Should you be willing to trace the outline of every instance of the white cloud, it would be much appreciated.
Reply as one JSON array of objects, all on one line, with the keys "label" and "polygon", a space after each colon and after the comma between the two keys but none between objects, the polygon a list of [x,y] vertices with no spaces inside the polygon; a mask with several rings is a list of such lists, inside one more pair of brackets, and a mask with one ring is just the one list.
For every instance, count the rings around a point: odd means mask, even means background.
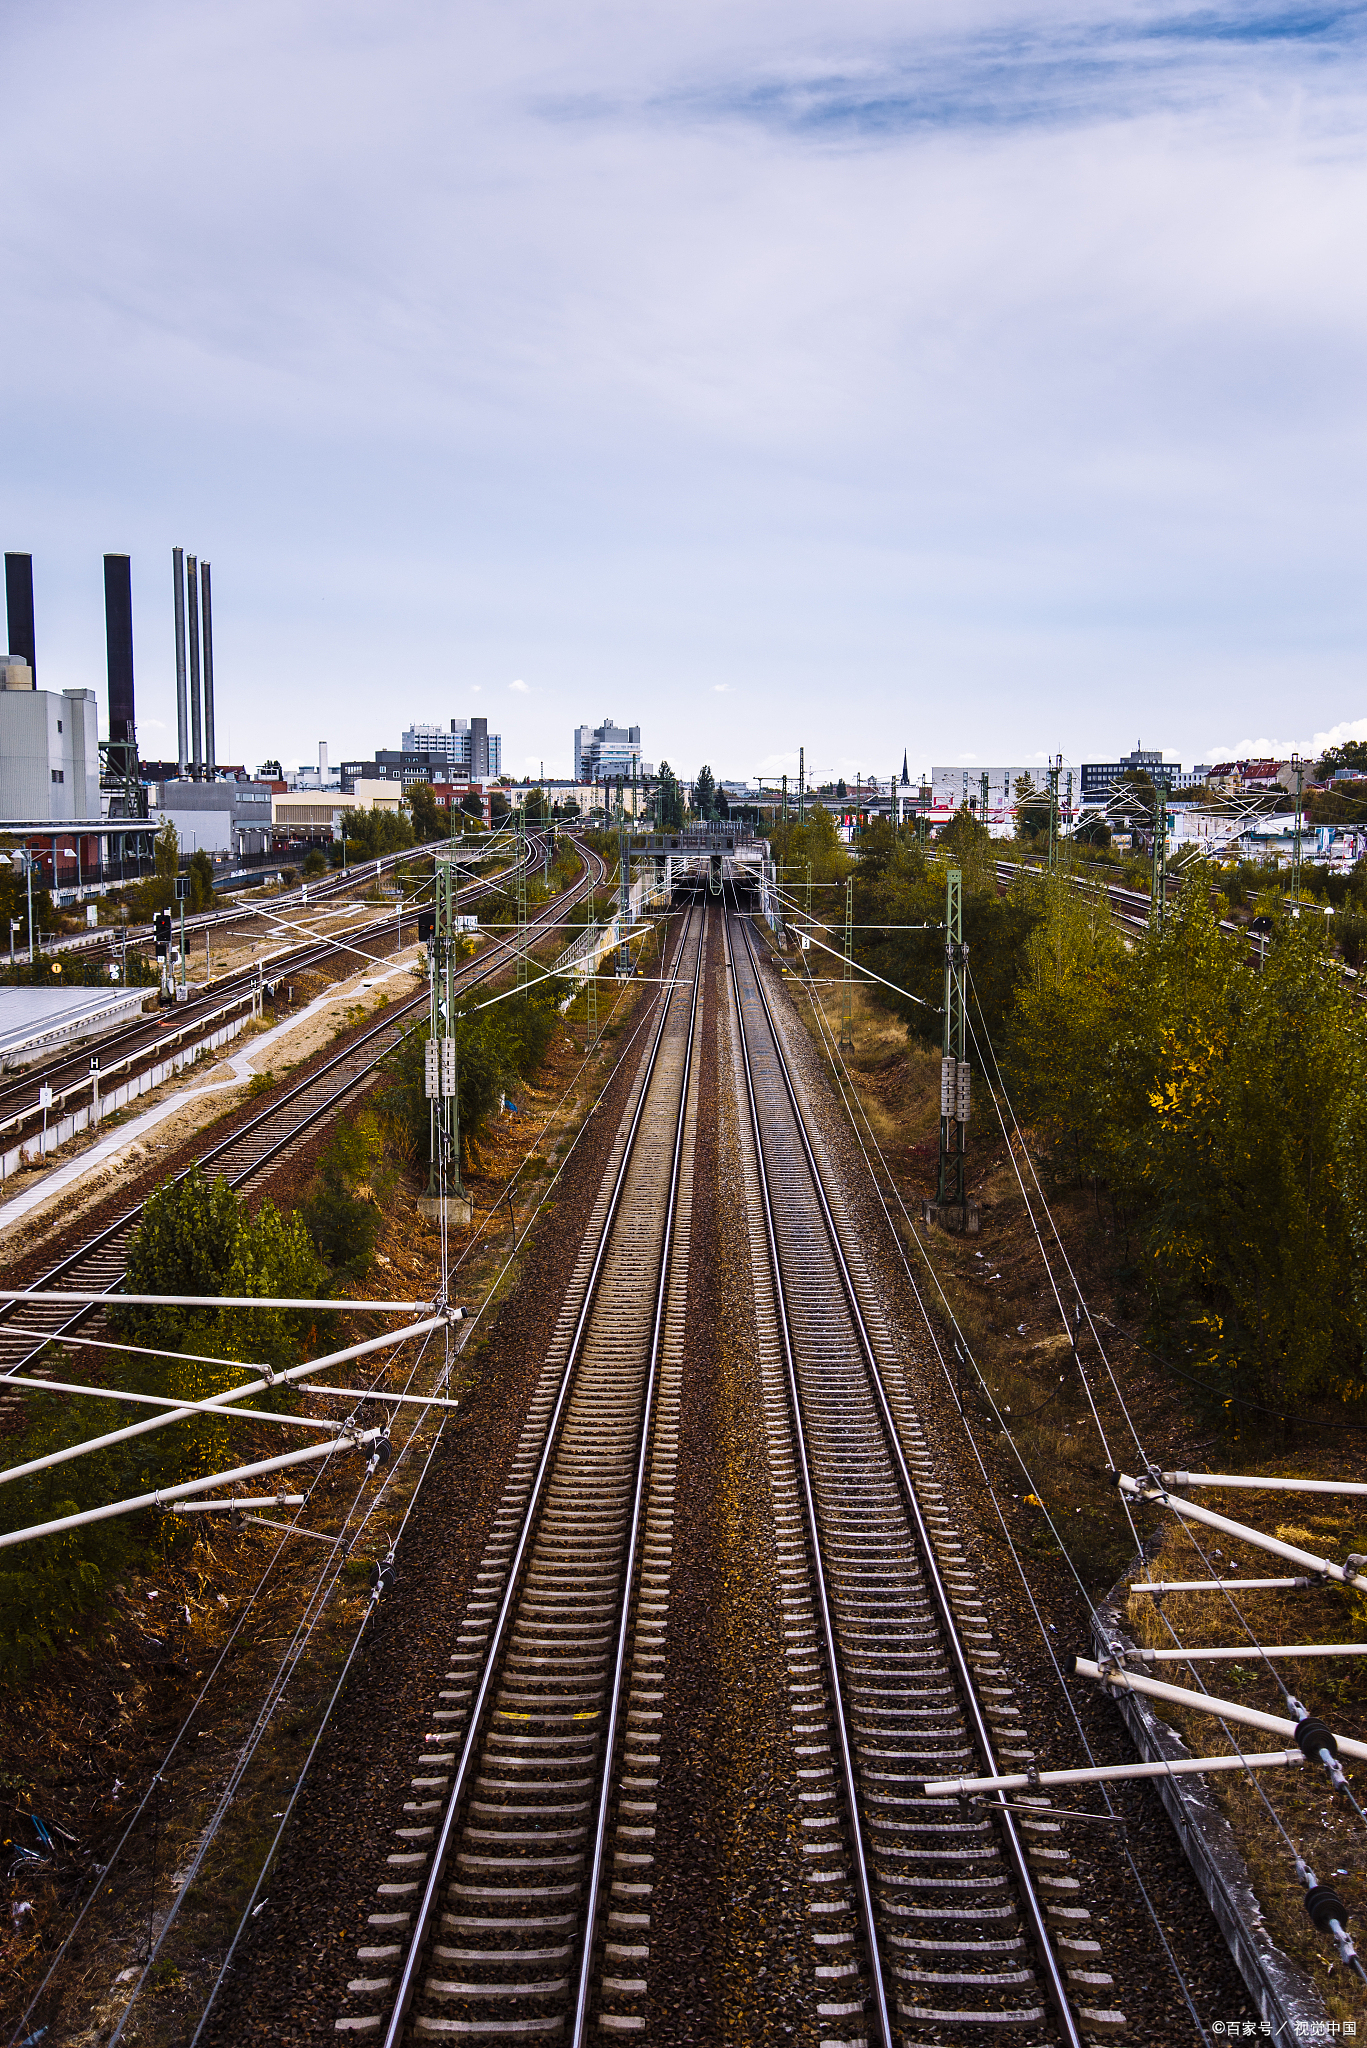
[{"label": "white cloud", "polygon": [[[167,545],[180,536],[213,558],[219,702],[248,757],[309,758],[325,716],[337,758],[392,744],[409,716],[443,717],[481,690],[446,678],[532,666],[539,684],[506,709],[508,756],[536,747],[567,770],[571,727],[615,702],[654,759],[711,760],[719,773],[832,730],[863,771],[896,758],[1115,759],[1140,701],[1146,738],[1189,763],[1211,729],[1279,730],[1288,710],[1331,732],[1363,698],[1361,668],[1367,274],[1360,260],[1367,100],[1359,10],[1162,9],[1152,0],[927,0],[911,11],[884,0],[696,0],[694,7],[346,8],[247,0],[228,10],[72,0],[7,21],[6,434],[0,524],[35,555],[40,663],[51,686],[104,686],[98,553],[132,550],[140,724],[175,720]],[[722,760],[700,699],[734,692]]]},{"label": "white cloud", "polygon": [[519,679],[509,682],[508,689],[512,692],[523,694],[529,694],[529,687],[525,681]]},{"label": "white cloud", "polygon": [[1255,738],[1245,738],[1233,743],[1222,743],[1209,747],[1201,757],[1207,761],[1261,758],[1285,760],[1297,752],[1307,761],[1317,760],[1328,748],[1354,741],[1367,741],[1367,718],[1342,722],[1307,739],[1270,738],[1265,734]]}]

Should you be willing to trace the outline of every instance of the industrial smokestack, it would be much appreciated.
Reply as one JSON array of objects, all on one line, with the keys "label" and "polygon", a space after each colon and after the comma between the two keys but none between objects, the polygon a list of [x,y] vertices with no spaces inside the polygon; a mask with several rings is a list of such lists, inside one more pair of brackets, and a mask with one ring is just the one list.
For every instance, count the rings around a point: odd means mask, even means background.
[{"label": "industrial smokestack", "polygon": [[187,559],[187,585],[190,675],[190,698],[193,780],[202,780],[200,644],[197,561],[191,554]]},{"label": "industrial smokestack", "polygon": [[33,610],[32,555],[6,552],[5,558],[8,652],[25,660],[33,673],[35,688],[37,684]]},{"label": "industrial smokestack", "polygon": [[108,683],[109,735],[111,745],[132,747],[136,745],[131,594],[131,562],[129,556],[105,554],[104,562]]},{"label": "industrial smokestack", "polygon": [[186,778],[188,767],[188,730],[184,554],[182,548],[174,547],[173,554],[175,644],[177,711],[178,773],[181,780]]},{"label": "industrial smokestack", "polygon": [[211,604],[210,564],[206,561],[200,567],[202,591],[203,678],[205,759],[206,780],[215,780],[216,764]]}]

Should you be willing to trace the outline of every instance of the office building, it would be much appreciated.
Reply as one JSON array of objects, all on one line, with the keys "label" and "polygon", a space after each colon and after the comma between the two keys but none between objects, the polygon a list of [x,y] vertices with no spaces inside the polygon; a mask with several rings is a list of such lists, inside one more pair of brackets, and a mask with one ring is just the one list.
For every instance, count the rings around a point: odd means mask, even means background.
[{"label": "office building", "polygon": [[402,733],[400,752],[406,756],[418,756],[443,764],[446,768],[473,780],[496,779],[501,775],[501,735],[489,733],[487,718],[451,718],[447,727],[416,722]]},{"label": "office building", "polygon": [[1212,771],[1209,765],[1198,766],[1184,774],[1181,764],[1165,761],[1161,750],[1146,750],[1138,747],[1117,762],[1099,763],[1082,763],[1080,800],[1087,805],[1101,805],[1108,801],[1116,785],[1126,773],[1137,772],[1145,774],[1157,785],[1161,781],[1171,793],[1204,785]]},{"label": "office building", "polygon": [[609,717],[596,729],[584,725],[574,729],[574,780],[580,783],[611,782],[620,776],[626,781],[649,771],[649,765],[641,761],[641,730],[639,726],[618,728]]}]

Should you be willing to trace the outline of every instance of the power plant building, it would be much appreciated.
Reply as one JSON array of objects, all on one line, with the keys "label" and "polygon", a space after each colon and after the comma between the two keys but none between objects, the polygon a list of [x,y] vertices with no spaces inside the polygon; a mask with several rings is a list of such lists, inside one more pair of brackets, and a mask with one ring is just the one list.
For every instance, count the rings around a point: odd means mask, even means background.
[{"label": "power plant building", "polygon": [[97,699],[94,690],[68,689],[60,693],[37,690],[28,661],[0,652],[0,822],[58,823],[101,818]]}]

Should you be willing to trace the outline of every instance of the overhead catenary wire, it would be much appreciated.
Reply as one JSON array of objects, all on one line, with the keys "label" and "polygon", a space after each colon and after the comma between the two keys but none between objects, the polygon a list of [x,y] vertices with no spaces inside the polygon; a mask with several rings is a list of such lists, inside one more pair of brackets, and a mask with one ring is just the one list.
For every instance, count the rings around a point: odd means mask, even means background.
[{"label": "overhead catenary wire", "polygon": [[[1001,1089],[1001,1098],[1011,1110],[1012,1122],[1021,1150],[1025,1153],[1042,1207],[1049,1219],[1051,1230],[1070,1277],[1081,1310],[1085,1313],[1110,1383],[1145,1470],[1153,1469],[1117,1380],[1110,1360],[1100,1339],[1043,1191],[1002,1079],[999,1064],[993,1049],[993,1063]],[[1233,1597],[1227,1582],[1219,1582],[1219,1588],[1252,1649],[1261,1662],[1299,1722],[1308,1720],[1308,1711],[1287,1685]],[[1015,1159],[1015,1154],[993,1083],[984,1061],[984,1073],[997,1113],[1003,1136],[1027,1210],[1030,1215],[1041,1257],[1049,1274],[1056,1300],[1060,1299],[1052,1272]],[[1305,1866],[1283,1820],[1276,1810],[1260,1778],[1250,1770],[1249,1781],[1271,1820],[1295,1858],[1298,1871]],[[1367,1817],[1327,1750],[1322,1759],[1337,1789],[1343,1791],[1359,1818],[1367,1826]],[[1148,1558],[1143,1544],[1139,1539],[1124,1490],[1120,1488],[1121,1503],[1146,1574],[1151,1576]],[[1181,1518],[1179,1524],[1214,1581],[1213,1566],[1185,1518]],[[1183,1647],[1167,1613],[1159,1605],[1156,1610],[1175,1646]],[[1194,1664],[1189,1666],[1194,1683],[1202,1694],[1210,1692],[1202,1675]],[[981,1003],[975,987],[973,991],[983,1023],[984,1036],[991,1047]],[[1098,1429],[1111,1469],[1115,1470],[1098,1417]],[[1084,1384],[1086,1379],[1073,1341],[1073,1356]],[[1221,1724],[1232,1743],[1236,1740],[1223,1718]],[[1068,1327],[1067,1318],[1059,1302],[1066,1332]],[[1089,1388],[1089,1402],[1096,1417],[1095,1403],[1091,1402]],[[1197,1511],[1205,1519],[1211,1519],[1205,1511]],[[978,1044],[976,1032],[973,1041]]]},{"label": "overhead catenary wire", "polygon": [[[926,1327],[935,1357],[964,1427],[969,1446],[997,1519],[1040,1637],[1085,1755],[1095,1765],[1095,1755],[1034,1596],[1016,1545],[943,1352],[936,1327],[906,1256],[900,1232],[894,1224],[882,1183],[886,1183],[933,1282],[950,1325],[1033,1492],[1035,1483],[974,1357],[928,1253],[908,1213],[833,1033],[819,1004],[813,1004],[813,1014],[842,1099],[901,1262]],[[1143,1905],[1201,2042],[1210,2048],[1210,2040],[1188,1984],[1127,1841],[1120,1844]],[[1093,1605],[1047,1508],[1044,1517],[1090,1613]],[[859,1126],[860,1116],[883,1171],[882,1179],[875,1170]],[[1115,1812],[1103,1787],[1109,1813]]]}]

